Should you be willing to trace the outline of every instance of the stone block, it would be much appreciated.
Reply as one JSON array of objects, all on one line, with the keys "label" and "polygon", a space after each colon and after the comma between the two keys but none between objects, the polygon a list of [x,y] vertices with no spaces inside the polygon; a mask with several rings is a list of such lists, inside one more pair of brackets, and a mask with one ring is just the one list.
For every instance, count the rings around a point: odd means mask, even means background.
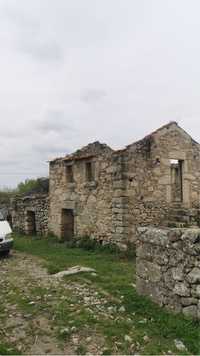
[{"label": "stone block", "polygon": [[157,265],[148,261],[143,260],[139,260],[137,264],[137,274],[144,279],[147,279],[155,283],[160,281],[162,276],[160,266]]},{"label": "stone block", "polygon": [[162,290],[160,290],[158,285],[157,283],[153,283],[147,280],[137,277],[136,284],[137,292],[142,295],[150,296],[152,300],[160,305],[163,305],[163,301],[164,299],[163,295]]},{"label": "stone block", "polygon": [[194,267],[188,275],[187,275],[186,279],[188,282],[193,284],[200,283],[200,268],[196,267],[195,268]]},{"label": "stone block", "polygon": [[144,259],[150,261],[152,261],[153,255],[153,246],[149,244],[140,244],[137,248],[137,255],[138,259]]},{"label": "stone block", "polygon": [[190,288],[189,290],[188,284],[187,284],[184,282],[177,282],[174,287],[174,291],[173,289],[174,294],[176,294],[180,296],[184,296],[186,297],[190,296]]},{"label": "stone block", "polygon": [[184,306],[197,305],[198,301],[198,300],[197,298],[189,297],[185,297],[187,298],[182,297],[181,300],[181,304]]},{"label": "stone block", "polygon": [[198,296],[200,300],[200,284],[196,286],[196,292],[197,298]]},{"label": "stone block", "polygon": [[182,309],[184,315],[188,317],[197,318],[197,306],[193,305],[185,307]]},{"label": "stone block", "polygon": [[176,281],[183,281],[184,277],[183,270],[183,265],[179,265],[178,267],[174,268],[172,268],[172,278]]}]

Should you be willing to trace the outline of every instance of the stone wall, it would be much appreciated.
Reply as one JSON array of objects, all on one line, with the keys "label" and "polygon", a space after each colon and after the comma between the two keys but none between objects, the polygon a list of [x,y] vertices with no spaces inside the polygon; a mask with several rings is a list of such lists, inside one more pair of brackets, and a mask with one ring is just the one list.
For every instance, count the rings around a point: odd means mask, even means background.
[{"label": "stone wall", "polygon": [[47,235],[48,231],[48,217],[49,203],[49,199],[47,194],[36,194],[23,197],[17,197],[12,200],[10,210],[12,218],[12,224],[13,230],[21,233],[30,234]]},{"label": "stone wall", "polygon": [[173,229],[165,228],[161,229],[148,227],[139,228],[139,232],[136,247],[136,255],[137,253],[136,266],[137,280],[136,284],[138,293],[149,296],[158,304],[176,312],[181,312],[187,316],[191,316],[200,319],[200,229]]}]

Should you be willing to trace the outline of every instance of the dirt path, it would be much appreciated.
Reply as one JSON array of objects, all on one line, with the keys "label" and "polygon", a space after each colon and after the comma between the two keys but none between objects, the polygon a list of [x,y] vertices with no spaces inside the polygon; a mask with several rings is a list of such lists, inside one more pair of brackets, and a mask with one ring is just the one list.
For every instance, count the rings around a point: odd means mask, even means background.
[{"label": "dirt path", "polygon": [[59,280],[52,276],[48,275],[46,270],[41,266],[41,260],[35,257],[16,252],[12,252],[12,256],[7,259],[0,259],[0,340],[15,347],[23,354],[82,354],[86,352],[82,341],[87,344],[87,353],[96,354],[102,353],[104,345],[104,340],[102,336],[91,333],[87,326],[79,328],[74,323],[74,318],[70,319],[72,315],[81,314],[83,305],[88,314],[94,314],[98,318],[102,313],[106,317],[106,307],[108,300],[86,284],[79,284],[75,282],[67,282],[63,280]]}]

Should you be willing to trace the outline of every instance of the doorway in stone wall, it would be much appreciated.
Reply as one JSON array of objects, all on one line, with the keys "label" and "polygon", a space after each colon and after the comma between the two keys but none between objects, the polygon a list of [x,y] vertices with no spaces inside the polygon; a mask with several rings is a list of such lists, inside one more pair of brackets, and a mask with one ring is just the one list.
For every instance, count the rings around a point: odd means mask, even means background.
[{"label": "doorway in stone wall", "polygon": [[74,213],[72,209],[62,209],[61,218],[61,237],[63,241],[67,241],[73,238],[74,234]]},{"label": "doorway in stone wall", "polygon": [[183,202],[183,162],[182,160],[172,159],[170,160],[171,170],[171,179],[172,197],[172,202]]},{"label": "doorway in stone wall", "polygon": [[7,220],[11,228],[13,228],[12,215],[10,214],[7,215]]},{"label": "doorway in stone wall", "polygon": [[27,211],[26,222],[26,233],[29,235],[36,235],[36,221],[35,212],[33,211]]}]

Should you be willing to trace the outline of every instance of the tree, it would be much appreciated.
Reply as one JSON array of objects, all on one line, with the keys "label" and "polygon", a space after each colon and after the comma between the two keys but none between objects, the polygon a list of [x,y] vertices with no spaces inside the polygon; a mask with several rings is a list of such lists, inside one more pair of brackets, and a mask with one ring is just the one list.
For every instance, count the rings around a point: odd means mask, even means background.
[{"label": "tree", "polygon": [[19,183],[17,187],[17,194],[23,195],[27,194],[40,193],[48,193],[49,185],[49,179],[47,178],[38,178],[36,179],[27,179],[23,182]]}]

